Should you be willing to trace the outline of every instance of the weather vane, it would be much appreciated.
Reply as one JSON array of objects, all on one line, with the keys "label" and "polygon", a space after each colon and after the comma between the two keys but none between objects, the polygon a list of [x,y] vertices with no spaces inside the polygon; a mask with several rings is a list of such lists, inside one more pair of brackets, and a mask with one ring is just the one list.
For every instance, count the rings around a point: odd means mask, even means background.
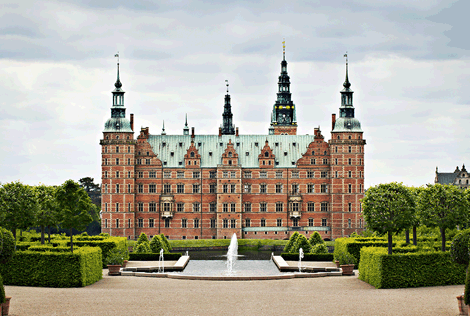
[{"label": "weather vane", "polygon": [[285,59],[285,38],[283,38],[283,43],[282,41],[283,47],[283,56]]},{"label": "weather vane", "polygon": [[347,58],[346,59],[346,64],[348,64],[348,59],[347,50],[343,57]]},{"label": "weather vane", "polygon": [[227,89],[227,95],[229,92],[229,85],[228,80],[225,80]]},{"label": "weather vane", "polygon": [[117,52],[117,55],[116,53],[114,57],[116,57],[118,61],[118,65],[119,63],[119,52]]}]

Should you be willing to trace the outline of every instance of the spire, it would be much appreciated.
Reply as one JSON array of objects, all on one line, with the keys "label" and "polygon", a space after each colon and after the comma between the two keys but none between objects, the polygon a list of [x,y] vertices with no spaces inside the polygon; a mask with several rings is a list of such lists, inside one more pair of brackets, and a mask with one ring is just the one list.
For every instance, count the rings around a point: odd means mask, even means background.
[{"label": "spire", "polygon": [[120,89],[122,87],[122,83],[120,82],[119,67],[119,51],[116,55],[115,53],[115,57],[118,58],[117,65],[117,79],[115,83],[115,87],[118,89]]},{"label": "spire", "polygon": [[222,135],[234,135],[235,133],[235,128],[232,122],[233,116],[233,115],[231,111],[231,103],[228,87],[229,87],[228,80],[225,80],[226,85],[227,89],[227,93],[225,96],[225,100],[223,116],[223,124],[221,125],[222,131]]},{"label": "spire", "polygon": [[164,121],[163,119],[163,124],[162,131],[161,135],[166,135]]},{"label": "spire", "polygon": [[285,38],[284,38],[282,43],[283,45],[283,61],[285,61]]},{"label": "spire", "polygon": [[348,60],[347,51],[345,55],[344,53],[344,57],[346,58],[346,72],[345,83],[344,81],[343,85],[345,89],[349,89],[351,85],[348,78]]},{"label": "spire", "polygon": [[187,121],[187,114],[186,112],[185,125],[183,131],[183,135],[189,135],[189,127]]}]

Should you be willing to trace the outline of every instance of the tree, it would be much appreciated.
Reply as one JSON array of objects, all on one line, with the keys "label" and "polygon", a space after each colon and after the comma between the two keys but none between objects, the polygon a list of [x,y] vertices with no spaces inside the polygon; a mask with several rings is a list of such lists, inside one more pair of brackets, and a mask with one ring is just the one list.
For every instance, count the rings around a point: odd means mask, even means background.
[{"label": "tree", "polygon": [[93,205],[90,198],[85,191],[79,184],[72,180],[68,180],[56,190],[56,199],[59,207],[61,228],[62,227],[70,230],[71,246],[71,250],[73,253],[73,233],[72,229],[74,228],[80,231],[85,229],[89,223],[94,220],[90,214],[90,212],[97,207]]},{"label": "tree", "polygon": [[392,255],[392,235],[410,227],[413,223],[412,219],[415,202],[409,189],[401,183],[392,182],[387,184],[380,184],[370,188],[365,192],[365,196],[362,200],[363,211],[363,215],[368,227],[382,234],[388,233],[388,253]]},{"label": "tree", "polygon": [[468,216],[469,200],[466,192],[452,185],[432,184],[434,185],[429,185],[420,192],[418,199],[418,212],[423,224],[429,227],[439,227],[442,239],[441,250],[445,252],[445,245],[446,239],[445,230],[454,228],[461,223],[468,222]]},{"label": "tree", "polygon": [[[37,224],[41,229],[41,244],[44,244],[45,227],[57,226],[58,222],[58,211],[56,197],[55,198],[56,187],[43,185],[39,185],[34,188],[34,192],[35,190],[38,205],[37,218]],[[50,241],[50,228],[49,230],[49,243]]]},{"label": "tree", "polygon": [[92,202],[96,207],[90,215],[92,216],[93,222],[89,224],[86,230],[90,235],[98,235],[101,231],[101,223],[99,215],[99,211],[101,207],[101,189],[99,185],[94,183],[94,178],[88,177],[79,179],[80,186],[86,191]]},{"label": "tree", "polygon": [[[415,206],[412,218],[413,239],[413,245],[417,246],[417,227],[419,226],[420,222],[418,211],[418,200],[420,192],[425,188],[422,187],[411,187],[407,188],[409,189],[415,201]],[[406,242],[409,243],[409,230],[408,228],[406,238]]]},{"label": "tree", "polygon": [[32,188],[17,181],[16,182],[6,183],[0,187],[0,225],[12,231],[13,235],[16,241],[16,229],[26,230],[33,226],[36,220],[37,201],[36,196]]}]

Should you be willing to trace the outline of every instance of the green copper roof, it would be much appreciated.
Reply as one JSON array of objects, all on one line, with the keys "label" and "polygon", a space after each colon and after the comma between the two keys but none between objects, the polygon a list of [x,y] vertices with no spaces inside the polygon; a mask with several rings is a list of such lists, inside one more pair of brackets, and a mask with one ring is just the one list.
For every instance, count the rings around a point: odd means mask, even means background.
[{"label": "green copper roof", "polygon": [[[230,139],[239,157],[239,164],[244,168],[259,168],[258,156],[265,145],[266,138],[272,150],[278,163],[275,167],[284,168],[294,168],[297,160],[302,157],[310,143],[314,141],[314,135],[242,135],[238,136],[232,135],[195,135],[194,143],[201,157],[201,167],[217,167],[221,162],[221,158]],[[165,167],[184,167],[184,156],[191,144],[191,135],[149,135],[148,141],[157,157],[162,161]]]},{"label": "green copper roof", "polygon": [[334,128],[332,132],[363,132],[361,128],[361,125],[358,119],[354,118],[341,117],[336,119]]},{"label": "green copper roof", "polygon": [[130,125],[130,121],[126,118],[117,118],[113,117],[109,119],[108,119],[106,123],[105,124],[105,128],[103,132],[133,132]]}]

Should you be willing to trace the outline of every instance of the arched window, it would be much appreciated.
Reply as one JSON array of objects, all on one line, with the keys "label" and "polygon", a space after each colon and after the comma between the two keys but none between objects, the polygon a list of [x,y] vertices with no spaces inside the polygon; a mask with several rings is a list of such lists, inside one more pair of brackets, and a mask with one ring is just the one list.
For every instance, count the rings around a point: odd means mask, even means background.
[{"label": "arched window", "polygon": [[265,157],[269,157],[269,154],[266,150],[265,155]]},{"label": "arched window", "polygon": [[348,219],[348,228],[351,228],[351,219]]},{"label": "arched window", "polygon": [[194,152],[191,152],[190,155],[191,159],[192,158],[195,156]]},{"label": "arched window", "polygon": [[232,152],[229,152],[228,155],[228,157],[232,157]]}]

